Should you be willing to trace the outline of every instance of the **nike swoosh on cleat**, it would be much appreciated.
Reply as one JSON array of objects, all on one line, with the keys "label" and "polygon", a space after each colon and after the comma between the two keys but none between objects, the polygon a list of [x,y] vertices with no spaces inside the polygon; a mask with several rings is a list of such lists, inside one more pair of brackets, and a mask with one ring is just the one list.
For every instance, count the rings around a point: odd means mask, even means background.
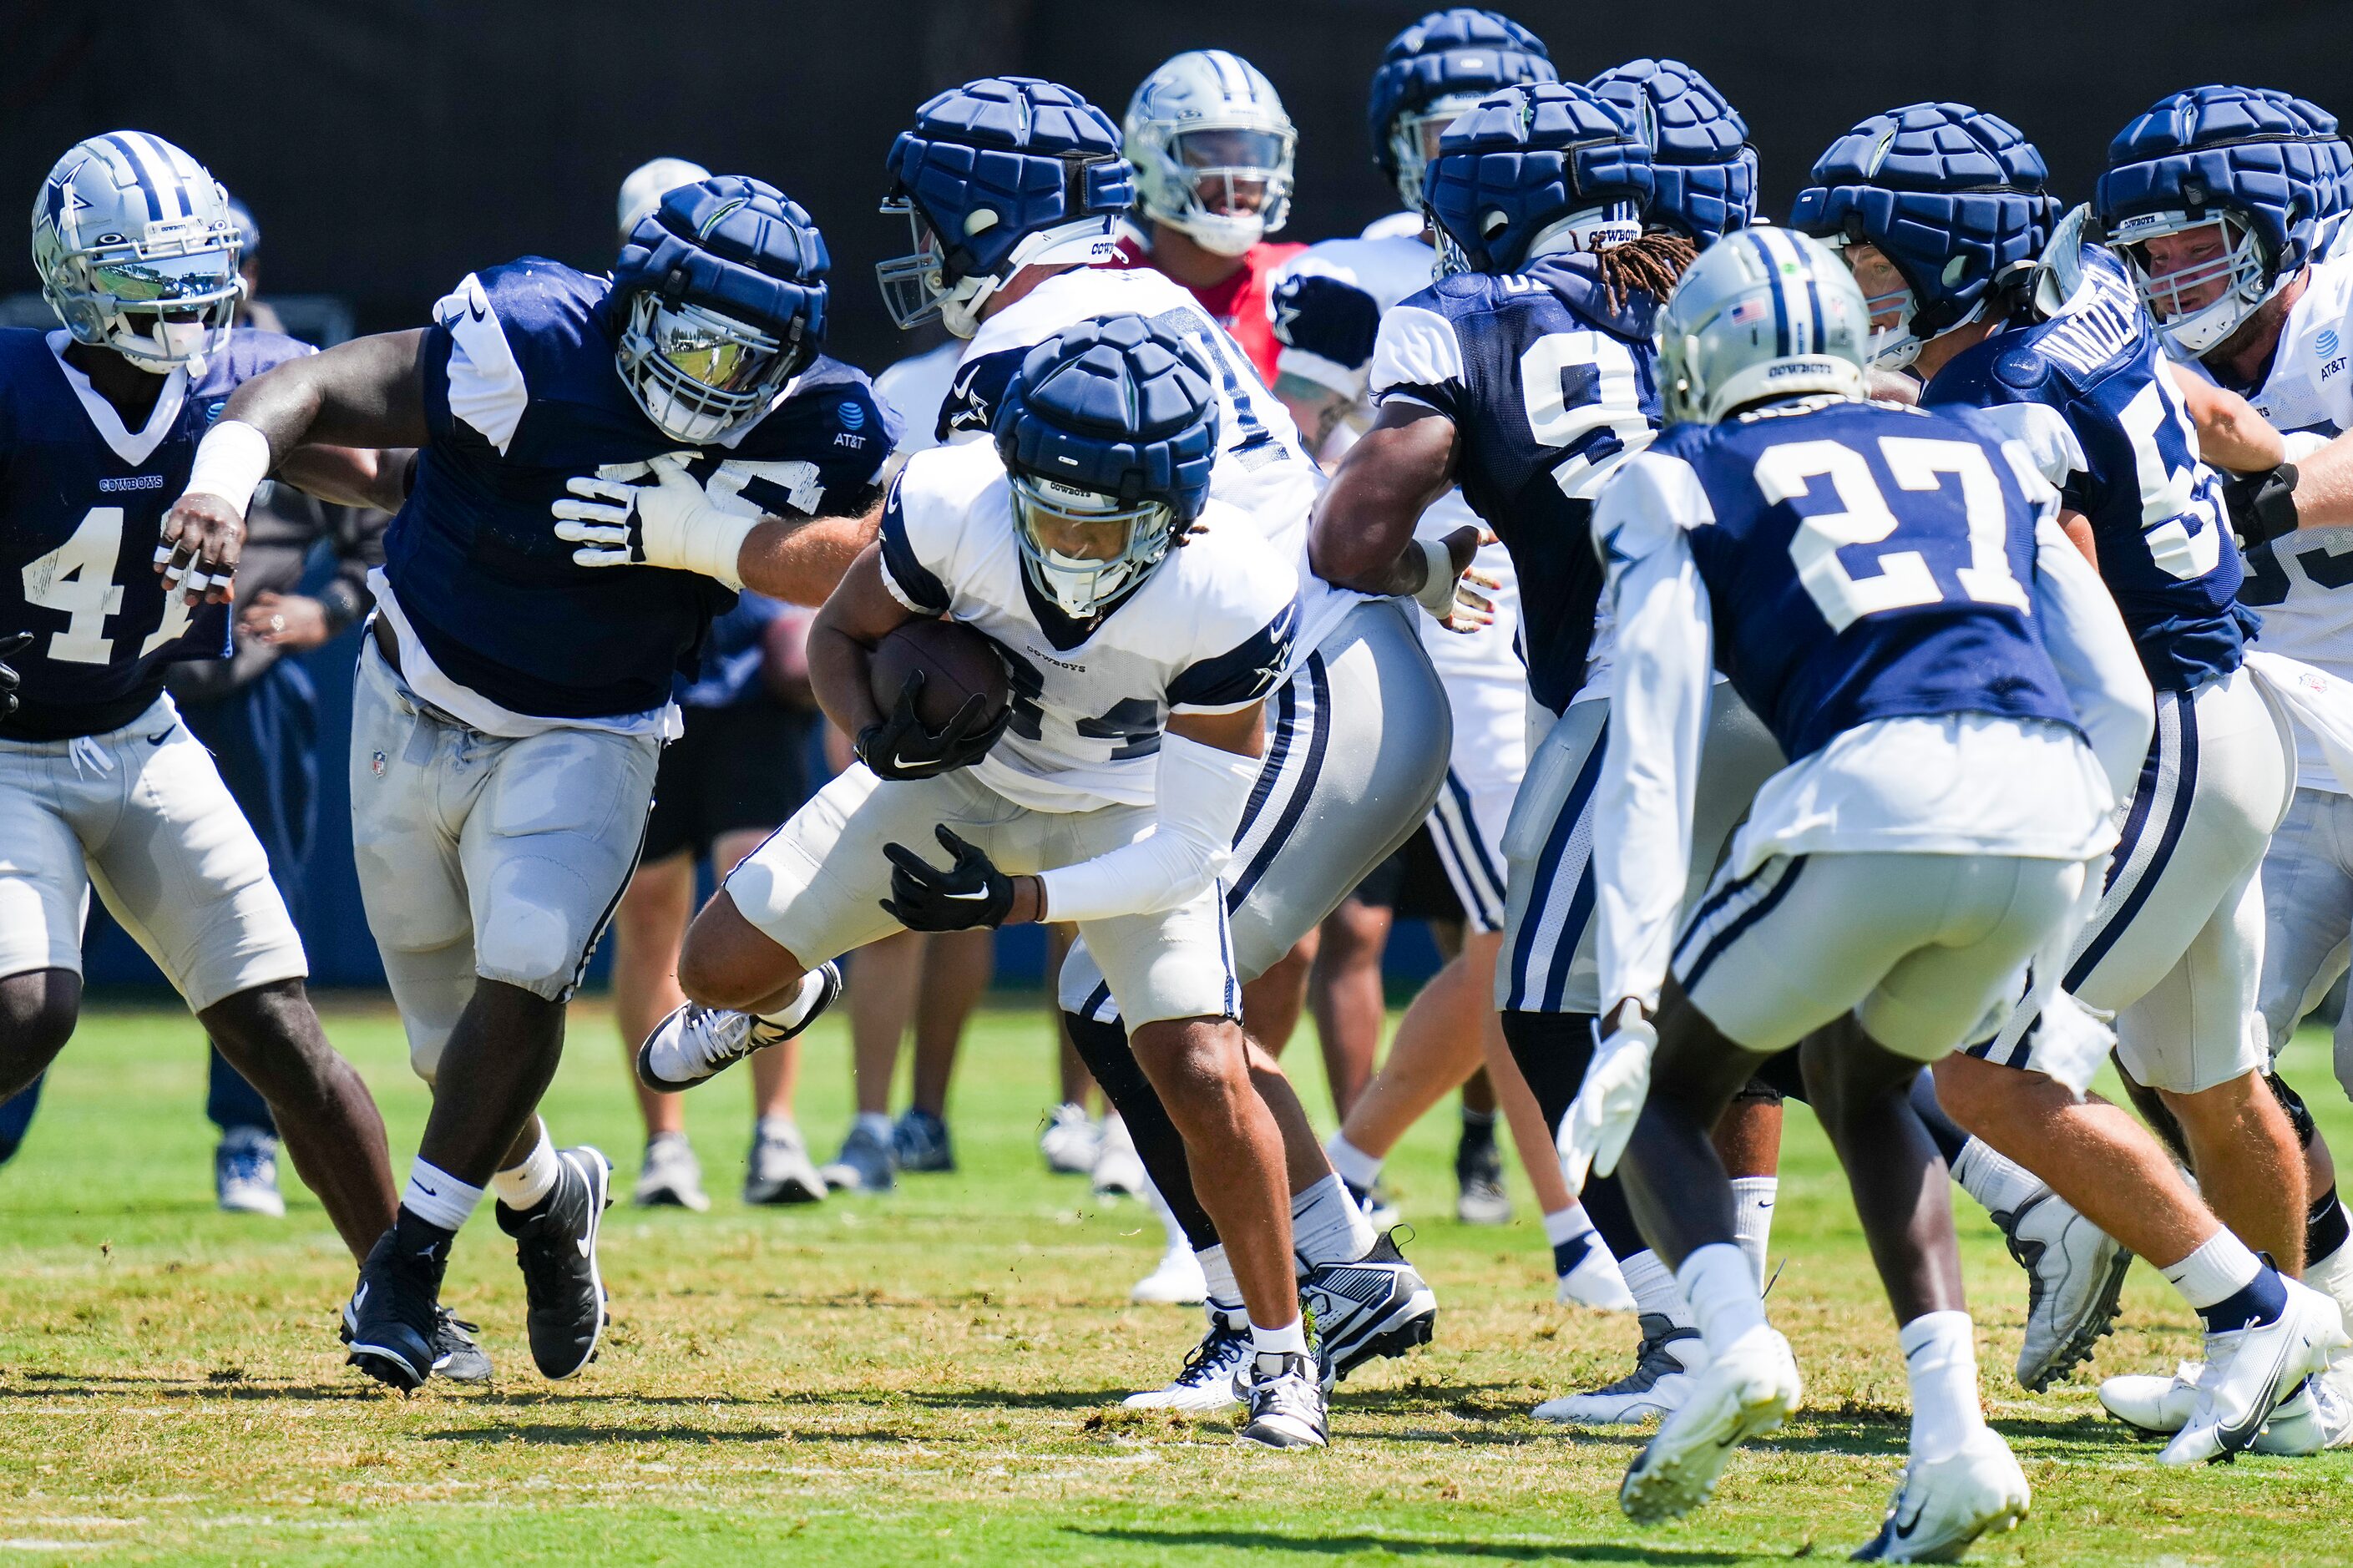
[{"label": "nike swoosh on cleat", "polygon": [[586,1237],[575,1237],[575,1243],[580,1256],[585,1259],[592,1256],[592,1245],[589,1239]]},{"label": "nike swoosh on cleat", "polygon": [[159,746],[171,737],[172,731],[168,727],[164,731],[146,737],[148,743],[152,746]]}]

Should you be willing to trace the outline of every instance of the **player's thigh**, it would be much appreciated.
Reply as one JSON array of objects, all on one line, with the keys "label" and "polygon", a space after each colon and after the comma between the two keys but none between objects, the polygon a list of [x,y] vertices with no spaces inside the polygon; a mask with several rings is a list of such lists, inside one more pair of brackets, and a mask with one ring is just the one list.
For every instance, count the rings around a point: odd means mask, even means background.
[{"label": "player's thigh", "polygon": [[2264,854],[2261,875],[2265,921],[2260,1006],[2274,1051],[2284,1047],[2301,1018],[2317,1005],[2345,967],[2348,934],[2353,934],[2353,862],[2346,853],[2353,844],[2353,796],[2300,787]]},{"label": "player's thigh", "polygon": [[252,986],[307,975],[304,949],[269,871],[266,852],[222,781],[208,752],[160,704],[140,723],[106,740],[122,791],[118,815],[104,836],[85,841],[92,881],[109,909],[198,1013]]},{"label": "player's thigh", "polygon": [[[966,769],[923,781],[884,781],[855,763],[818,792],[724,878],[723,889],[742,919],[805,964],[816,964],[903,929],[880,904],[890,893],[892,868],[884,846],[899,843],[937,866],[948,858],[934,834],[942,824],[996,856],[1006,850],[1009,828],[1028,814],[972,780]],[[998,863],[1008,871],[1035,870],[1016,852]]]},{"label": "player's thigh", "polygon": [[61,796],[73,788],[74,765],[63,745],[0,742],[0,977],[52,968],[81,973],[80,939],[90,885],[82,849]]},{"label": "player's thigh", "polygon": [[1101,965],[1111,1000],[1132,1031],[1153,1022],[1194,1017],[1240,1018],[1242,1004],[1241,984],[1233,966],[1231,941],[1222,898],[1214,885],[1180,907],[1153,913],[1081,922],[1080,930]]},{"label": "player's thigh", "polygon": [[468,940],[473,928],[456,835],[444,802],[461,804],[467,793],[459,762],[469,732],[418,703],[390,669],[372,639],[365,639],[360,654],[354,684],[348,775],[354,866],[370,931],[381,952],[436,952]]},{"label": "player's thigh", "polygon": [[2116,1017],[2117,1058],[2131,1079],[2146,1087],[2191,1094],[2266,1068],[2270,1056],[2270,1039],[2256,1005],[2263,957],[2263,894],[2258,868],[2249,867],[2228,890],[2171,970]]},{"label": "player's thigh", "polygon": [[1738,698],[1728,682],[1714,686],[1707,728],[1704,734],[1698,773],[1694,784],[1692,847],[1684,900],[1686,907],[1697,902],[1710,884],[1737,827],[1746,820],[1759,788],[1786,764],[1778,744],[1762,721]]},{"label": "player's thigh", "polygon": [[651,737],[566,728],[520,740],[473,742],[474,765],[488,772],[459,833],[459,851],[473,926],[477,974],[554,1001],[568,1000],[636,866],[644,835],[659,746]]},{"label": "player's thigh", "polygon": [[1267,753],[1236,837],[1228,902],[1239,973],[1251,980],[1276,963],[1364,878],[1413,833],[1436,798],[1446,767],[1452,722],[1445,694],[1405,610],[1390,601],[1366,601],[1324,640],[1273,700]]},{"label": "player's thigh", "polygon": [[1509,884],[1503,955],[1496,971],[1495,1005],[1507,1011],[1599,1011],[1589,952],[1580,973],[1576,969],[1594,902],[1592,806],[1606,743],[1609,705],[1605,700],[1574,703],[1551,725],[1531,752],[1526,771],[1509,815],[1504,838]]},{"label": "player's thigh", "polygon": [[1502,843],[1521,774],[1493,772],[1473,783],[1465,779],[1459,762],[1449,769],[1438,799],[1425,821],[1428,841],[1450,887],[1467,929],[1479,931],[1501,932],[1508,906],[1509,877]]},{"label": "player's thigh", "polygon": [[2082,862],[1989,857],[1959,858],[1959,882],[1938,940],[1898,960],[1856,1009],[1858,1020],[1871,1039],[1894,1053],[1920,1061],[1935,1061],[1993,1026],[2022,986],[2028,963],[2066,917],[2081,893],[2089,868]]}]

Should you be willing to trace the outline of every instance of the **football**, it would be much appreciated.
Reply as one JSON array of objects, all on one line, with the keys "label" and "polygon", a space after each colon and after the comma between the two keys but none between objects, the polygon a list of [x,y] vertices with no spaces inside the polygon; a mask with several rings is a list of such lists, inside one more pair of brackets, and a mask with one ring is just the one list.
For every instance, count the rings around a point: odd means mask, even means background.
[{"label": "football", "polygon": [[1004,658],[991,640],[964,623],[946,620],[915,620],[896,628],[878,643],[871,660],[871,689],[875,703],[886,716],[893,710],[911,672],[921,668],[925,678],[914,709],[919,721],[934,734],[947,725],[974,694],[986,698],[986,716],[992,721],[1010,700],[1010,685]]}]

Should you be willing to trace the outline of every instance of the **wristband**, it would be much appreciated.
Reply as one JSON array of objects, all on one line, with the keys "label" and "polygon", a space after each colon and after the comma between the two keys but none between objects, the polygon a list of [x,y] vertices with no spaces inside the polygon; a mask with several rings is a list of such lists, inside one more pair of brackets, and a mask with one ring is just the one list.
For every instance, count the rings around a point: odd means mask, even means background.
[{"label": "wristband", "polygon": [[740,574],[740,556],[744,543],[763,519],[744,517],[712,507],[697,519],[697,525],[682,542],[685,568],[717,580],[731,589],[741,591],[744,586]]},{"label": "wristband", "polygon": [[205,436],[196,451],[183,495],[203,493],[222,498],[242,517],[247,512],[256,489],[269,473],[273,462],[268,437],[256,426],[239,420],[222,420]]},{"label": "wristband", "polygon": [[1459,574],[1453,564],[1451,551],[1441,540],[1422,539],[1417,541],[1425,556],[1427,574],[1425,582],[1413,596],[1432,616],[1442,620],[1452,611]]}]

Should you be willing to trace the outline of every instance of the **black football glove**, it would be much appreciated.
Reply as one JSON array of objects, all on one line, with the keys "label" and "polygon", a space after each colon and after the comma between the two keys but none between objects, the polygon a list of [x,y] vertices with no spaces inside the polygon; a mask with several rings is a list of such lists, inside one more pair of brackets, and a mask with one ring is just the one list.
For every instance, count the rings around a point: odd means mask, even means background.
[{"label": "black football glove", "polygon": [[901,781],[926,780],[978,762],[997,742],[1011,721],[1012,708],[1009,701],[993,721],[985,718],[987,700],[980,693],[970,696],[944,728],[936,733],[927,731],[915,715],[915,703],[923,689],[924,675],[920,668],[911,671],[890,716],[863,729],[855,739],[855,755],[880,778]]},{"label": "black football glove", "polygon": [[997,869],[984,850],[966,842],[943,824],[934,827],[940,844],[953,856],[953,865],[942,871],[898,842],[885,843],[884,851],[892,863],[892,898],[881,901],[882,908],[912,931],[947,931],[980,926],[999,927],[1009,913],[1014,897],[1013,879]]},{"label": "black football glove", "polygon": [[21,683],[21,675],[6,662],[9,658],[22,651],[34,641],[36,634],[28,631],[16,634],[0,642],[0,721],[4,721],[15,713],[18,706],[17,690]]},{"label": "black football glove", "polygon": [[2295,464],[2284,463],[2270,470],[2244,476],[2224,476],[2222,489],[2231,527],[2242,549],[2251,549],[2296,531],[2300,515],[2294,495],[2299,477]]}]

